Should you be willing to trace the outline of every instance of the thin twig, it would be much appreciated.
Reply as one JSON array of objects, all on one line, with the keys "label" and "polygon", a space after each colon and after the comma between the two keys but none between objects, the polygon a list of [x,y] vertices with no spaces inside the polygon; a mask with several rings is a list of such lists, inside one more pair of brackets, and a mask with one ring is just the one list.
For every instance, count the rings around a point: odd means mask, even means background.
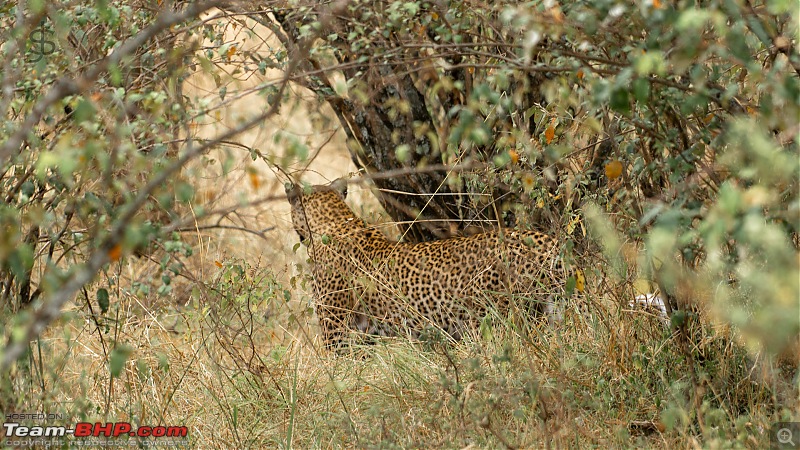
[{"label": "thin twig", "polygon": [[90,89],[96,80],[111,67],[120,63],[124,57],[132,53],[158,34],[176,24],[195,18],[207,10],[221,4],[219,0],[210,1],[191,4],[182,12],[164,11],[155,19],[154,23],[137,34],[124,42],[111,53],[89,69],[82,75],[76,78],[65,76],[56,81],[50,89],[34,106],[17,131],[10,136],[0,148],[0,160],[3,166],[7,165],[9,159],[21,152],[23,144],[39,122],[49,107],[67,96],[80,94]]}]

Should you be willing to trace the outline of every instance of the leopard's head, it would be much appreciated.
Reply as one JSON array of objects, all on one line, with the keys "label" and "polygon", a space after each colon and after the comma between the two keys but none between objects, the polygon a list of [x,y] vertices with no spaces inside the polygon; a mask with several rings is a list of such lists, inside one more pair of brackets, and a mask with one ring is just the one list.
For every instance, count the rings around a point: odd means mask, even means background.
[{"label": "leopard's head", "polygon": [[363,223],[350,209],[344,201],[347,194],[347,180],[337,179],[329,185],[307,186],[296,184],[286,184],[287,197],[290,203],[294,228],[303,241],[313,237],[332,233],[336,230],[351,223],[356,224]]}]

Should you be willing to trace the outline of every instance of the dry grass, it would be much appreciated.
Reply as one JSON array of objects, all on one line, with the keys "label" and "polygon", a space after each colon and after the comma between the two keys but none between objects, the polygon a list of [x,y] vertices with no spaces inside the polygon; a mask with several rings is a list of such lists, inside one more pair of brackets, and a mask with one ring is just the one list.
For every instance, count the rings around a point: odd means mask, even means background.
[{"label": "dry grass", "polygon": [[[389,339],[365,346],[354,346],[350,354],[336,356],[321,349],[312,314],[297,304],[301,290],[294,291],[291,309],[284,300],[284,287],[266,266],[249,267],[242,261],[226,261],[185,306],[147,309],[134,296],[124,296],[100,331],[77,310],[42,342],[42,360],[36,354],[31,360],[42,365],[47,393],[31,385],[24,406],[80,419],[188,426],[191,447],[210,448],[503,448],[682,448],[696,446],[766,448],[769,438],[766,432],[781,410],[775,408],[768,387],[749,376],[744,351],[731,343],[730,337],[699,322],[693,349],[683,351],[679,336],[666,331],[659,319],[606,302],[593,302],[587,314],[570,313],[554,328],[538,322],[516,327],[502,321],[457,344]],[[106,355],[115,342],[132,350],[120,376],[111,380]]]}]

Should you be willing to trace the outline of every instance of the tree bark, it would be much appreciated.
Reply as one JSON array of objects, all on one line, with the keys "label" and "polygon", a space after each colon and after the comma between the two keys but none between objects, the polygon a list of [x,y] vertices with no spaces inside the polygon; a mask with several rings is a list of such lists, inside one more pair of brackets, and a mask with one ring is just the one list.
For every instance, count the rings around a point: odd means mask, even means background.
[{"label": "tree bark", "polygon": [[[339,63],[348,63],[343,71],[349,81],[357,81],[369,100],[361,101],[342,97],[332,92],[330,85],[308,83],[304,84],[331,105],[348,138],[348,148],[355,165],[368,175],[403,169],[421,168],[428,164],[441,164],[441,153],[437,145],[425,133],[414,131],[421,129],[436,130],[424,96],[416,87],[409,71],[398,72],[395,67],[371,63],[355,64],[356,55],[351,54],[346,43],[340,42],[338,55]],[[459,194],[452,192],[445,180],[445,174],[436,172],[415,172],[410,169],[408,174],[390,178],[374,178],[374,183],[380,191],[378,199],[389,215],[398,222],[406,240],[418,242],[450,236],[448,225],[465,214],[460,208]],[[274,14],[279,24],[294,45],[302,39],[298,25],[302,20],[292,11],[282,11]],[[330,26],[341,35],[347,34],[347,23],[343,20],[334,20]],[[398,159],[396,149],[401,144],[408,145],[410,149],[402,162]],[[319,63],[309,60],[310,67],[320,69]]]}]

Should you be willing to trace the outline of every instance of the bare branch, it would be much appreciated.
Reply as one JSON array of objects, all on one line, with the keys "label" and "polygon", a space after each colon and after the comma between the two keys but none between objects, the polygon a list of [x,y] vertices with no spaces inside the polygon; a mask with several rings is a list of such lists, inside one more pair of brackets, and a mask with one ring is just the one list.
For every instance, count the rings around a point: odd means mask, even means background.
[{"label": "bare branch", "polygon": [[[64,304],[79,290],[86,284],[92,281],[97,273],[103,266],[111,261],[109,255],[110,250],[121,242],[125,230],[135,215],[145,204],[156,189],[194,158],[219,144],[261,123],[278,112],[281,102],[274,102],[267,111],[216,137],[198,146],[193,145],[195,141],[189,140],[185,152],[169,166],[155,176],[138,194],[135,199],[123,207],[121,213],[115,221],[110,231],[90,257],[87,263],[78,269],[69,277],[60,290],[46,297],[30,319],[10,333],[7,344],[0,354],[0,373],[6,373],[23,353],[30,341],[36,339],[47,326],[58,317]],[[298,48],[287,68],[277,94],[278,99],[282,96],[288,86],[292,73],[306,56],[312,40],[311,38]],[[173,17],[159,20],[155,23],[170,24],[181,22]],[[209,2],[206,9],[194,8],[196,15],[218,2]],[[129,42],[123,45],[127,53],[133,51]],[[136,40],[141,46],[147,39]],[[341,3],[333,6],[341,8]],[[185,13],[180,17],[188,17]]]}]

